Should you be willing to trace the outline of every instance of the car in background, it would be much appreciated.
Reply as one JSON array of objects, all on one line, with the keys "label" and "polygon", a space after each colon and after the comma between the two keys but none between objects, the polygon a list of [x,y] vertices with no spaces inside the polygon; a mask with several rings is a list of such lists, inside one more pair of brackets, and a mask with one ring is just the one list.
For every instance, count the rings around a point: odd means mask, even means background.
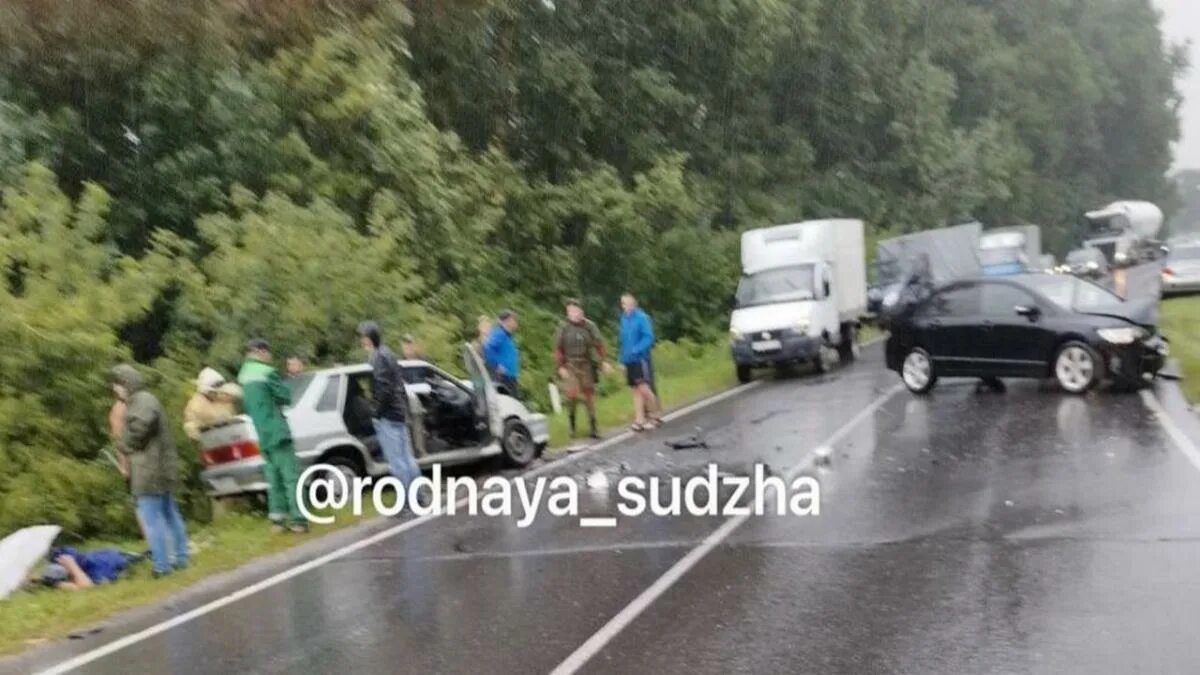
[{"label": "car in background", "polygon": [[886,367],[899,373],[907,389],[921,395],[931,390],[940,377],[1001,377],[1054,378],[1066,392],[1080,394],[1107,380],[1129,388],[1152,378],[1163,367],[1169,344],[1155,327],[1157,303],[1151,298],[1143,302],[1125,301],[1099,285],[1072,276],[1028,274],[954,282],[941,288],[894,320],[886,346]]},{"label": "car in background", "polygon": [[1161,286],[1163,295],[1191,293],[1200,291],[1200,240],[1192,240],[1188,243],[1172,245],[1169,250],[1161,274]]},{"label": "car in background", "polygon": [[[530,412],[520,401],[497,391],[474,349],[467,344],[463,355],[470,381],[463,381],[422,360],[400,360],[401,373],[406,385],[409,411],[407,424],[414,454],[420,466],[466,463],[497,456],[516,468],[526,466],[540,455],[549,440],[547,417]],[[286,380],[292,393],[292,406],[285,410],[301,470],[313,464],[327,464],[347,477],[386,475],[389,471],[373,430],[370,401],[371,369],[366,363],[307,372]],[[201,431],[202,480],[210,497],[221,497],[266,491],[257,436],[249,417],[242,415]]]},{"label": "car in background", "polygon": [[1065,258],[1059,269],[1060,272],[1090,279],[1097,279],[1102,278],[1108,274],[1109,270],[1108,262],[1103,252],[1097,248],[1085,247],[1070,251]]}]

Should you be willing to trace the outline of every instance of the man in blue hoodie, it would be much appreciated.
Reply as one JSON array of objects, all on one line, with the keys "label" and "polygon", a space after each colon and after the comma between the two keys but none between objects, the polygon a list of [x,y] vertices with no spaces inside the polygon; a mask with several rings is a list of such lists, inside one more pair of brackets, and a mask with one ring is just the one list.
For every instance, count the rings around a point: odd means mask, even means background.
[{"label": "man in blue hoodie", "polygon": [[657,415],[660,409],[653,387],[653,373],[650,358],[655,339],[650,319],[646,313],[637,306],[636,300],[629,292],[621,296],[622,313],[619,330],[619,359],[626,372],[627,383],[631,387],[634,404],[635,420],[631,428],[634,432],[655,428],[661,421]]},{"label": "man in blue hoodie", "polygon": [[516,314],[510,310],[503,310],[496,315],[498,320],[482,343],[482,355],[486,366],[501,389],[515,398],[519,398],[517,383],[519,372],[519,355],[513,335],[518,326]]}]

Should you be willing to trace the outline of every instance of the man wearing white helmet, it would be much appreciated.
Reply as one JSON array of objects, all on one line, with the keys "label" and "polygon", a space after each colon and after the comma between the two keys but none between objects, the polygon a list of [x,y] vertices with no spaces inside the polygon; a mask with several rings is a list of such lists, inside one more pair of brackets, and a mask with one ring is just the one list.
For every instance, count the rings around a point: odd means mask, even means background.
[{"label": "man wearing white helmet", "polygon": [[203,368],[196,380],[197,391],[188,402],[184,411],[184,430],[188,437],[198,442],[203,429],[237,415],[236,402],[240,397],[240,387],[233,383],[228,383],[222,374],[211,368]]}]

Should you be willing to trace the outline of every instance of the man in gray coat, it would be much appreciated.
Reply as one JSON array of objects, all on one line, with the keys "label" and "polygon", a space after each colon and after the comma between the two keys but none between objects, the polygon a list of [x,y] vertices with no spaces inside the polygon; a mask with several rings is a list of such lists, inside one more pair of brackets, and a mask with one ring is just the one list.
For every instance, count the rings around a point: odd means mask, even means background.
[{"label": "man in gray coat", "polygon": [[[188,565],[188,543],[185,525],[173,496],[178,480],[178,457],[170,431],[171,427],[159,400],[145,388],[140,373],[130,365],[122,364],[113,368],[111,375],[113,392],[126,406],[121,445],[130,456],[130,476],[131,490],[137,501],[137,511],[143,523],[153,562],[153,574],[157,577]],[[173,560],[168,548],[168,538],[173,546]]]}]

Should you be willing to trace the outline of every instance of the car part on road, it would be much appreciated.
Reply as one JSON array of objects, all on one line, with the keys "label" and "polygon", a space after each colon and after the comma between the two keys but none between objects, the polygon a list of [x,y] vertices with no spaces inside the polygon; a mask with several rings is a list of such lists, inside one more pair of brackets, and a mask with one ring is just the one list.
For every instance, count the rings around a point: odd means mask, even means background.
[{"label": "car part on road", "polygon": [[930,356],[924,349],[917,347],[912,349],[904,359],[902,370],[902,379],[906,387],[915,394],[926,394],[935,386],[937,379]]},{"label": "car part on road", "polygon": [[1070,341],[1061,347],[1056,357],[1054,370],[1057,381],[1064,391],[1074,394],[1086,393],[1102,376],[1103,364],[1098,355],[1089,345],[1078,341]]},{"label": "car part on road", "polygon": [[685,437],[667,440],[663,443],[674,450],[683,450],[699,448],[708,449],[707,441],[697,435],[693,435]]}]

